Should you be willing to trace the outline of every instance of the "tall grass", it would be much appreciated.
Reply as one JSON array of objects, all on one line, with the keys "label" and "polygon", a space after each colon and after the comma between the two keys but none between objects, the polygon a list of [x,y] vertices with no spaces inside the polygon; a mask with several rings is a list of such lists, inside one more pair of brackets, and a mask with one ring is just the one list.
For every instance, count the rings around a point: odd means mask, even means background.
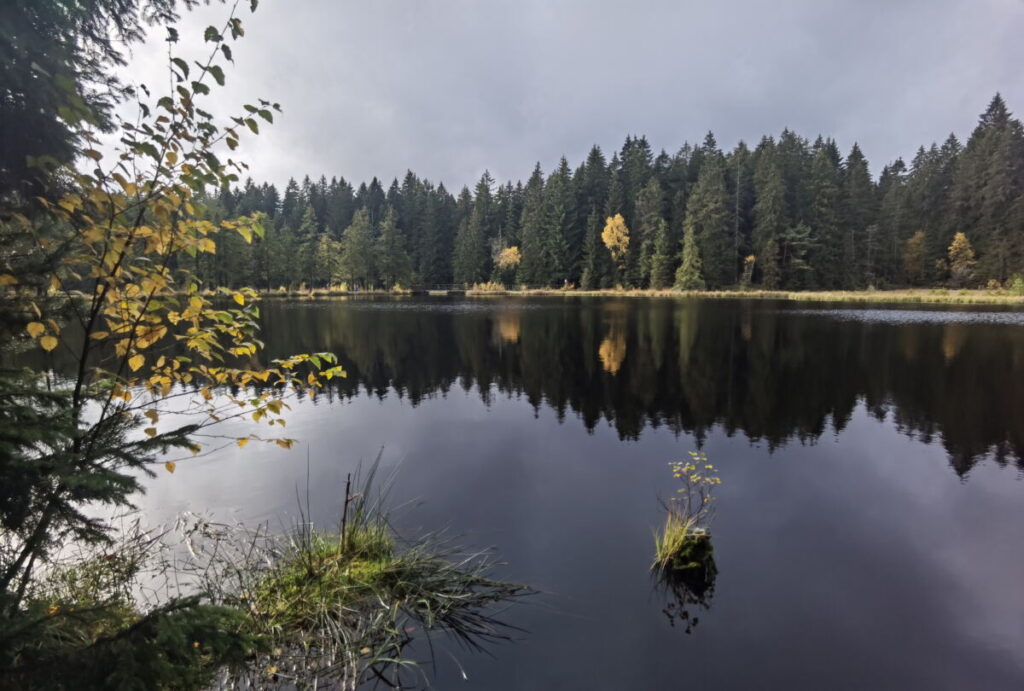
[{"label": "tall grass", "polygon": [[249,632],[265,639],[268,648],[243,674],[225,672],[223,687],[321,687],[355,689],[372,678],[401,687],[422,671],[404,652],[416,636],[446,635],[470,650],[479,650],[489,642],[508,639],[516,630],[499,619],[503,606],[530,590],[520,586],[495,580],[488,576],[494,565],[488,552],[465,552],[437,534],[409,542],[401,541],[391,529],[385,508],[386,486],[379,492],[374,485],[377,467],[375,462],[354,494],[347,492],[340,530],[320,530],[304,519],[286,536],[253,535],[244,540],[231,530],[208,532],[193,545],[193,554],[201,554],[203,589],[216,594],[214,600],[247,611]]}]

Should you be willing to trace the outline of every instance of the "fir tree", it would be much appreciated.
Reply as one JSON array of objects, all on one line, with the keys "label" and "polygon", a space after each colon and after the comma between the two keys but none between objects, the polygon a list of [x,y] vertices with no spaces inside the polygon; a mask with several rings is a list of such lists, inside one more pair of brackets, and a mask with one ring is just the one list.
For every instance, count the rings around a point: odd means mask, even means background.
[{"label": "fir tree", "polygon": [[810,260],[814,274],[813,284],[817,287],[831,289],[840,288],[842,281],[842,237],[839,225],[839,205],[840,155],[835,143],[829,140],[816,143],[814,156],[811,168],[809,222],[816,239]]},{"label": "fir tree", "polygon": [[847,158],[842,185],[842,205],[841,226],[843,238],[842,265],[844,269],[844,285],[848,288],[860,288],[866,286],[871,272],[871,254],[867,250],[869,228],[876,219],[875,188],[871,180],[867,162],[858,145],[854,144]]},{"label": "fir tree", "polygon": [[385,288],[389,289],[398,284],[409,286],[411,278],[411,262],[404,246],[404,237],[398,225],[398,215],[394,207],[389,207],[380,228],[376,246],[376,260],[377,270]]},{"label": "fir tree", "polygon": [[733,230],[730,223],[730,206],[726,183],[724,158],[718,153],[709,153],[687,206],[684,236],[686,231],[692,228],[701,255],[703,275],[709,286],[720,287],[730,284],[735,275],[734,263],[737,259],[734,255]]},{"label": "fir tree", "polygon": [[558,168],[549,178],[544,188],[541,216],[542,269],[539,277],[544,285],[560,285],[567,281],[569,276],[569,252],[568,239],[572,234],[572,228],[575,220],[574,197],[567,160],[563,157]]},{"label": "fir tree", "polygon": [[608,286],[610,282],[610,256],[601,240],[602,222],[602,215],[593,207],[586,221],[586,232],[583,253],[583,270],[581,274],[581,289],[590,290]]},{"label": "fir tree", "polygon": [[650,287],[656,289],[666,288],[672,283],[676,252],[677,242],[670,232],[669,223],[663,219],[659,219],[655,230],[654,253],[651,259]]},{"label": "fir tree", "polygon": [[702,274],[702,265],[699,248],[696,241],[696,228],[694,222],[689,222],[684,232],[684,236],[681,263],[675,275],[675,287],[680,290],[704,290],[706,286]]},{"label": "fir tree", "polygon": [[358,287],[365,289],[371,286],[374,276],[374,247],[372,227],[367,209],[360,209],[354,216],[352,224],[345,230],[342,236],[339,269],[343,277],[349,281],[352,288]]},{"label": "fir tree", "polygon": [[643,287],[651,284],[651,275],[656,242],[661,224],[665,223],[662,215],[663,201],[662,197],[663,193],[661,185],[657,178],[652,176],[638,195],[635,207],[637,219],[634,247],[627,262],[626,281],[634,287]]},{"label": "fir tree", "polygon": [[544,283],[544,230],[543,225],[544,177],[538,162],[524,190],[524,198],[521,222],[522,243],[521,244],[522,260],[518,267],[517,280],[522,285],[536,285]]}]

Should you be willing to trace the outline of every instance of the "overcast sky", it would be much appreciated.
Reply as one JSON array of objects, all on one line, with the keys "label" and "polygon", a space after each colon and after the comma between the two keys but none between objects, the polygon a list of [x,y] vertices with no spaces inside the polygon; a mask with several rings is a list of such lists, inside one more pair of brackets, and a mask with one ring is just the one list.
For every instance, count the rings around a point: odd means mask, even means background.
[{"label": "overcast sky", "polygon": [[[993,94],[1000,90],[1012,111],[1024,116],[1024,0],[363,0],[263,0],[253,16],[243,0],[246,36],[234,46],[235,63],[220,98],[235,103],[261,96],[281,103],[284,112],[263,136],[247,139],[240,150],[255,179],[283,183],[291,176],[339,175],[357,183],[377,175],[386,183],[409,170],[454,189],[474,182],[486,168],[499,180],[527,178],[536,160],[549,172],[564,153],[575,167],[595,142],[610,156],[628,134],[645,134],[655,150],[675,151],[685,141],[699,141],[710,128],[724,149],[788,127],[811,139],[818,133],[835,137],[844,151],[859,141],[876,176],[881,166],[953,131],[965,139]],[[135,49],[130,78],[150,84],[166,84],[164,44],[157,41]],[[220,4],[183,17],[181,37],[200,37],[206,24],[223,22],[228,7]]]}]

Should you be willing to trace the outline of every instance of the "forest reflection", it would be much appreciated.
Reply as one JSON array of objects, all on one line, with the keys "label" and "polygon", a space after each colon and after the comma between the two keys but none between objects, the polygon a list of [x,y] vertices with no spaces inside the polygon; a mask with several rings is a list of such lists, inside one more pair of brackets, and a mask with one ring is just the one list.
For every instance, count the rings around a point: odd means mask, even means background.
[{"label": "forest reflection", "polygon": [[525,397],[536,409],[545,403],[557,411],[560,421],[572,412],[589,431],[606,419],[623,439],[636,439],[647,426],[692,434],[700,440],[716,425],[776,448],[792,441],[813,442],[827,432],[843,430],[860,401],[877,420],[888,419],[905,433],[928,442],[941,441],[957,474],[965,474],[983,455],[1020,465],[1024,434],[1024,327],[1004,324],[923,322],[902,324],[840,319],[756,301],[648,299],[514,298],[465,300],[408,298],[297,303],[269,300],[264,307],[264,330],[269,356],[327,350],[336,353],[349,373],[325,395],[352,397],[364,391],[381,398],[395,392],[414,404],[457,387],[478,393],[485,405],[497,394]]}]

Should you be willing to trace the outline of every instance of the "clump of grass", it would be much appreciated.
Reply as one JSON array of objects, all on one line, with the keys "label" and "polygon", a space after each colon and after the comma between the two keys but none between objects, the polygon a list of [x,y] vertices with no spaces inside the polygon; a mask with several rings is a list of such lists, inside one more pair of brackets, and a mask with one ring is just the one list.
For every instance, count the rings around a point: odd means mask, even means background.
[{"label": "clump of grass", "polygon": [[[500,621],[498,608],[529,589],[488,577],[493,564],[486,553],[464,553],[433,534],[409,544],[399,539],[389,525],[381,493],[372,494],[376,463],[357,494],[347,489],[340,531],[318,531],[305,522],[286,538],[263,537],[250,541],[251,549],[231,552],[214,544],[203,547],[204,554],[217,555],[202,579],[218,594],[215,600],[247,611],[249,631],[267,641],[267,649],[243,676],[224,677],[224,685],[309,687],[317,685],[354,690],[373,678],[399,688],[418,666],[403,653],[417,635],[449,635],[472,651],[481,649],[486,643],[510,638],[515,629]],[[237,546],[241,541],[228,535],[226,542]]]},{"label": "clump of grass", "polygon": [[693,520],[669,509],[662,531],[655,536],[655,560],[652,568],[661,569],[668,569],[683,565],[687,561],[686,557],[691,542],[699,535],[703,537],[696,527]]},{"label": "clump of grass", "polygon": [[669,594],[669,602],[663,610],[673,626],[678,621],[683,623],[688,634],[698,622],[698,618],[690,614],[690,607],[697,606],[707,610],[713,592],[717,570],[709,525],[713,517],[713,490],[721,482],[704,452],[690,452],[690,460],[669,463],[673,476],[683,484],[666,504],[666,519],[661,531],[655,535],[655,557],[652,568],[659,586]]},{"label": "clump of grass", "polygon": [[656,570],[667,570],[685,568],[690,564],[694,543],[710,539],[708,528],[714,514],[713,499],[713,489],[722,482],[704,452],[690,452],[690,461],[676,461],[669,464],[674,478],[679,479],[682,485],[665,505],[667,513],[665,523],[660,533],[655,535],[655,559],[651,567]]}]

